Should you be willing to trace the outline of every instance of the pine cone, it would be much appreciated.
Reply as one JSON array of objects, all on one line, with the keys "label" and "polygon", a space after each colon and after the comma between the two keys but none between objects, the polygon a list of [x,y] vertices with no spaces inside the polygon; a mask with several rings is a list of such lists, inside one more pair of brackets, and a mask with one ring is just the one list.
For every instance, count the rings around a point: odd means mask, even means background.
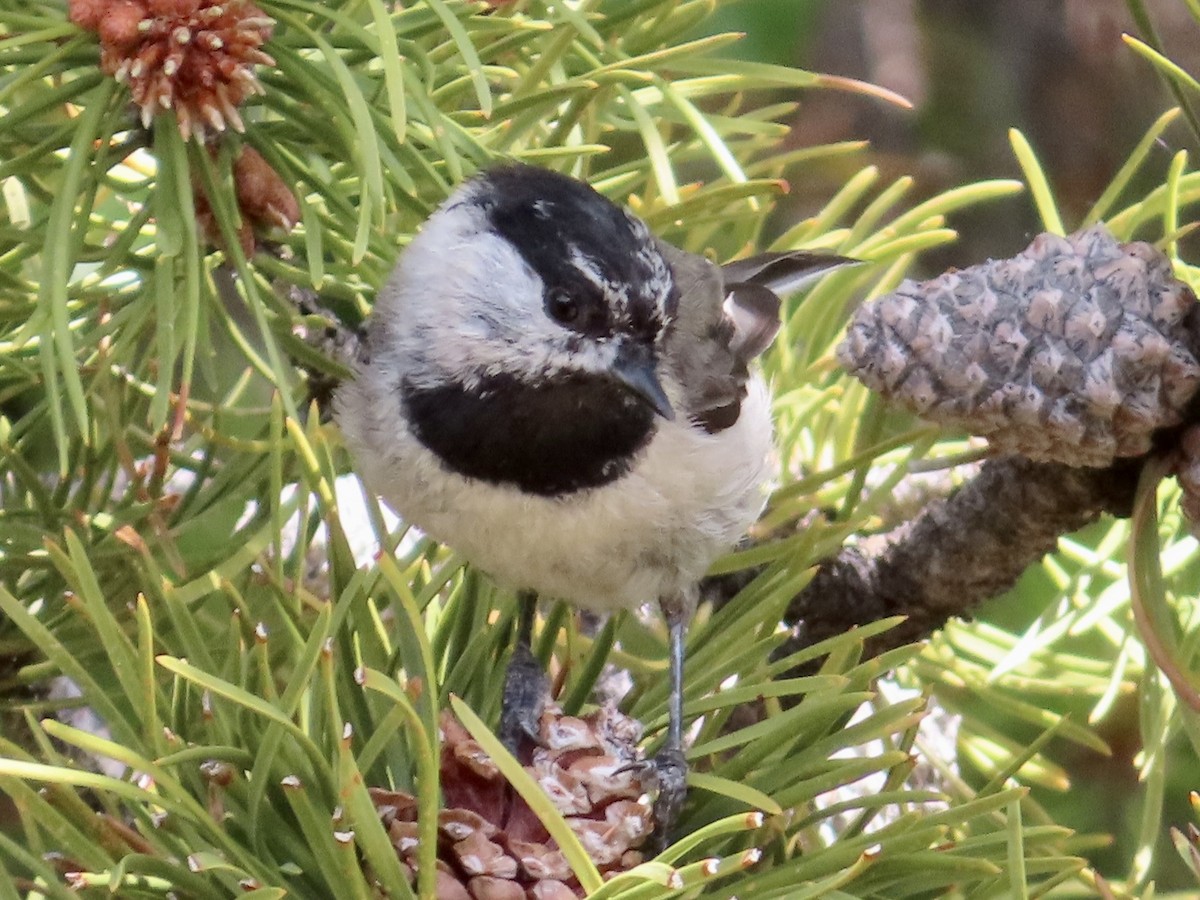
[{"label": "pine cone", "polygon": [[[253,256],[258,246],[256,231],[274,229],[289,233],[299,220],[301,214],[299,204],[292,190],[259,152],[249,145],[242,145],[234,162],[232,171],[234,194],[241,220],[237,236],[243,254],[248,258]],[[212,247],[224,248],[224,241],[208,198],[199,182],[193,180],[193,198],[199,235]],[[217,145],[209,144],[210,155],[215,159],[217,155]]]},{"label": "pine cone", "polygon": [[1147,453],[1154,430],[1179,423],[1200,382],[1200,334],[1195,295],[1171,274],[1171,262],[1148,243],[1119,244],[1102,224],[1064,238],[1043,233],[1015,258],[991,261],[921,283],[905,281],[896,292],[866,303],[856,312],[837,352],[839,362],[872,390],[928,419],[985,437],[999,450],[1019,453],[1033,460],[1102,467],[1117,458]]},{"label": "pine cone", "polygon": [[[450,713],[442,713],[441,784],[445,806],[438,816],[438,899],[447,900],[564,900],[584,895],[565,860],[535,814],[508,785],[496,765]],[[582,718],[565,716],[557,706],[548,706],[541,719],[542,746],[534,749],[524,768],[541,785],[602,873],[612,876],[642,863],[639,849],[652,832],[651,808],[643,798],[649,788],[637,768],[617,774],[617,770],[639,760],[640,725],[613,708],[605,707]],[[371,793],[382,820],[403,863],[411,870],[417,865],[416,799],[405,793],[372,788]]]},{"label": "pine cone", "polygon": [[274,60],[260,48],[272,36],[274,21],[249,0],[68,0],[70,21],[99,35],[102,70],[127,85],[146,128],[162,112],[173,109],[184,140],[224,132],[229,126],[240,133],[245,127],[238,108],[249,96],[264,91],[254,71],[257,65],[275,66]]}]

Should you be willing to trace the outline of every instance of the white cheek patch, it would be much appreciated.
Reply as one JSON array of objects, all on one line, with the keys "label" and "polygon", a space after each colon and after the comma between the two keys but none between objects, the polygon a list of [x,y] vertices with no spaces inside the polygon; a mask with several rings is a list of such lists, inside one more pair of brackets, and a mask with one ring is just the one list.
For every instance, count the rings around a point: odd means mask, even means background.
[{"label": "white cheek patch", "polygon": [[[604,372],[613,365],[616,347],[610,342],[583,337],[555,323],[545,311],[544,282],[516,247],[496,231],[473,183],[431,217],[404,253],[391,279],[378,296],[371,351],[387,357],[398,378],[414,386],[431,388],[451,382],[473,385],[489,374],[506,373],[540,382],[561,372]],[[612,277],[601,262],[607,249],[568,244],[566,261],[602,294],[618,318],[628,318],[636,301],[654,305],[660,321],[667,322],[673,287],[672,273],[645,224],[626,211],[636,241],[626,260],[639,274],[631,285]],[[551,227],[554,211],[548,201],[534,201],[534,213]]]},{"label": "white cheek patch", "polygon": [[[378,318],[395,324],[387,329],[393,342],[390,349],[407,381],[419,387],[436,387],[452,380],[472,388],[485,377],[505,373],[540,381],[561,371],[603,371],[610,366],[616,349],[593,341],[583,341],[550,320],[544,310],[544,284],[511,243],[475,221],[470,207],[463,206],[434,216],[406,252],[395,275],[378,300]],[[581,253],[581,269],[604,281],[593,262]]]}]

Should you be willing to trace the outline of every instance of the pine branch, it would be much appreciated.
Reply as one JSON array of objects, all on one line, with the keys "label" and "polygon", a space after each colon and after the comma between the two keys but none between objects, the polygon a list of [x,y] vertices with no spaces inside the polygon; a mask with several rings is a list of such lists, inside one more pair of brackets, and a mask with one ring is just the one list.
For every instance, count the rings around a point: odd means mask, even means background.
[{"label": "pine branch", "polygon": [[1143,459],[1122,460],[1106,468],[1082,468],[1009,456],[985,462],[978,474],[946,499],[932,502],[911,522],[839,552],[836,557],[821,564],[809,585],[789,604],[785,619],[798,632],[778,651],[782,655],[877,620],[899,615],[907,617],[905,623],[868,641],[868,652],[875,654],[930,635],[952,617],[968,617],[974,608],[1010,589],[1027,568],[1055,549],[1058,539],[1096,520],[1102,513],[1128,518]]}]

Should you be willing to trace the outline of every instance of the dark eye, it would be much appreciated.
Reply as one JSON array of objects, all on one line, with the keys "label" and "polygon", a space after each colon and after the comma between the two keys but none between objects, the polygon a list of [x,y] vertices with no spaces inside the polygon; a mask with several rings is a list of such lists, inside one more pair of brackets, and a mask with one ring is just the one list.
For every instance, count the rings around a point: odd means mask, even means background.
[{"label": "dark eye", "polygon": [[569,293],[560,289],[556,289],[549,292],[545,302],[547,313],[556,321],[564,325],[572,325],[577,323],[581,317],[582,307]]}]

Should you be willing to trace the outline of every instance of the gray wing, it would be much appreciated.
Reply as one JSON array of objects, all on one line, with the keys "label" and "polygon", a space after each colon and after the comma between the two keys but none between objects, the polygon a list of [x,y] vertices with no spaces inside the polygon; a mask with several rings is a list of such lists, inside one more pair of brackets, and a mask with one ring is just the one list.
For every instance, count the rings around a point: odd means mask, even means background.
[{"label": "gray wing", "polygon": [[673,326],[664,343],[664,365],[684,391],[683,413],[712,434],[736,424],[749,375],[749,362],[768,347],[780,327],[780,293],[786,293],[827,271],[855,261],[844,257],[803,252],[765,254],[719,266],[660,241],[660,249],[671,266],[679,291],[679,305]]},{"label": "gray wing", "polygon": [[749,258],[728,262],[721,267],[727,284],[752,284],[765,287],[779,295],[787,295],[831,270],[860,262],[855,259],[838,255],[807,251],[783,251],[762,253]]}]

